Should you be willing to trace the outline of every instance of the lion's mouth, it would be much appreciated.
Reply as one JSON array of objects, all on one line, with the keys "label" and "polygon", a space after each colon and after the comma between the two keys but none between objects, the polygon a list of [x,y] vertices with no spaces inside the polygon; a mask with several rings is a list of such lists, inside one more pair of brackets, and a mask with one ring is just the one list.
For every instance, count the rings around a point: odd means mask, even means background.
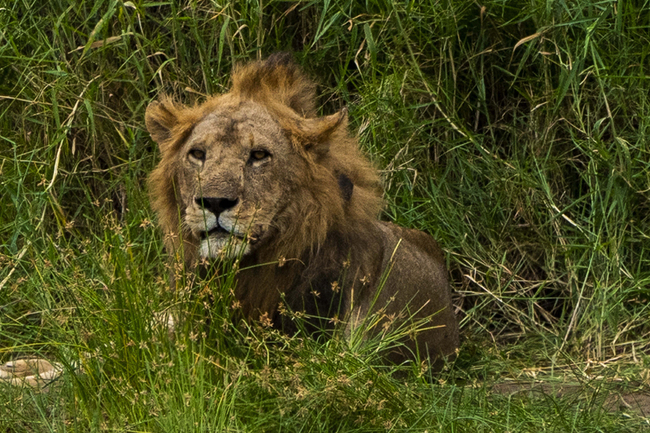
[{"label": "lion's mouth", "polygon": [[198,233],[200,240],[203,241],[207,239],[211,236],[217,234],[221,234],[237,239],[241,240],[245,239],[251,245],[255,244],[259,241],[259,237],[250,233],[242,234],[230,232],[219,225],[216,227],[208,231],[203,231]]},{"label": "lion's mouth", "polygon": [[203,240],[207,239],[209,236],[214,234],[221,233],[228,235],[230,235],[230,232],[218,225],[216,227],[208,231],[203,231],[199,233],[200,239]]}]

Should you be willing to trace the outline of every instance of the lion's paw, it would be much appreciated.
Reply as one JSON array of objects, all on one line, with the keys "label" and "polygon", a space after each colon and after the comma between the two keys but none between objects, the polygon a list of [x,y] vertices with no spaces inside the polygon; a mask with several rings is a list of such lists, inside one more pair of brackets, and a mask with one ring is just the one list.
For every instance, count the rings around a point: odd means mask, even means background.
[{"label": "lion's paw", "polygon": [[159,329],[166,330],[167,334],[170,339],[174,339],[174,333],[177,327],[178,321],[175,316],[174,312],[168,309],[166,310],[154,313],[153,319],[151,323],[153,329]]},{"label": "lion's paw", "polygon": [[15,386],[28,386],[32,388],[39,389],[44,387],[62,374],[63,368],[60,364],[51,362],[45,359],[39,358],[30,358],[26,359],[20,359],[8,362],[0,366],[0,380]]}]

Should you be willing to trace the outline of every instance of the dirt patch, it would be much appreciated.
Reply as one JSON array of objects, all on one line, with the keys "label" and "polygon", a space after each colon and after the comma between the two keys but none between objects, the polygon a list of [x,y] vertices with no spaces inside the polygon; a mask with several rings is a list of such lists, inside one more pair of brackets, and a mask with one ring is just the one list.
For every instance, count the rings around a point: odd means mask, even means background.
[{"label": "dirt patch", "polygon": [[607,397],[603,406],[610,411],[628,411],[636,413],[644,417],[650,417],[650,391],[644,392],[630,392],[612,393]]},{"label": "dirt patch", "polygon": [[616,412],[620,411],[634,413],[643,417],[650,417],[650,389],[637,384],[622,384],[606,382],[584,384],[553,382],[525,382],[513,381],[498,383],[492,386],[491,392],[496,394],[512,396],[526,396],[530,398],[550,397],[561,398],[574,398],[578,400],[592,399],[602,404],[602,407],[611,412]]}]

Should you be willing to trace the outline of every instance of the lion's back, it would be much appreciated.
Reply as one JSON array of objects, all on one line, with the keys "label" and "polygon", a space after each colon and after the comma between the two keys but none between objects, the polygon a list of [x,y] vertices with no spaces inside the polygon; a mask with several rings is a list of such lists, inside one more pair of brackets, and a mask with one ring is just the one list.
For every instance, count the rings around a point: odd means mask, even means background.
[{"label": "lion's back", "polygon": [[[431,315],[431,321],[425,328],[434,328],[422,331],[417,339],[421,354],[425,350],[434,358],[453,355],[459,345],[459,332],[451,298],[451,293],[443,253],[435,240],[429,235],[421,231],[402,227],[391,223],[376,221],[376,226],[383,245],[382,272],[388,274],[386,281],[377,299],[376,305],[380,307],[387,304],[387,314],[398,314],[405,308],[417,320]],[[390,302],[392,298],[399,299],[401,302]]]}]

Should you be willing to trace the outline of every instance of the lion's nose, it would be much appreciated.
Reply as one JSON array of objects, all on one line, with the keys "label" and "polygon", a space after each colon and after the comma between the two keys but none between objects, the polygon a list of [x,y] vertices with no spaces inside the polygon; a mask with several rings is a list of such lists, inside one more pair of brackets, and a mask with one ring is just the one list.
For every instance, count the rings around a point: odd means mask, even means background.
[{"label": "lion's nose", "polygon": [[199,197],[195,199],[196,204],[202,208],[208,210],[218,217],[223,211],[230,209],[237,205],[238,199],[233,200],[226,198],[203,197]]}]

